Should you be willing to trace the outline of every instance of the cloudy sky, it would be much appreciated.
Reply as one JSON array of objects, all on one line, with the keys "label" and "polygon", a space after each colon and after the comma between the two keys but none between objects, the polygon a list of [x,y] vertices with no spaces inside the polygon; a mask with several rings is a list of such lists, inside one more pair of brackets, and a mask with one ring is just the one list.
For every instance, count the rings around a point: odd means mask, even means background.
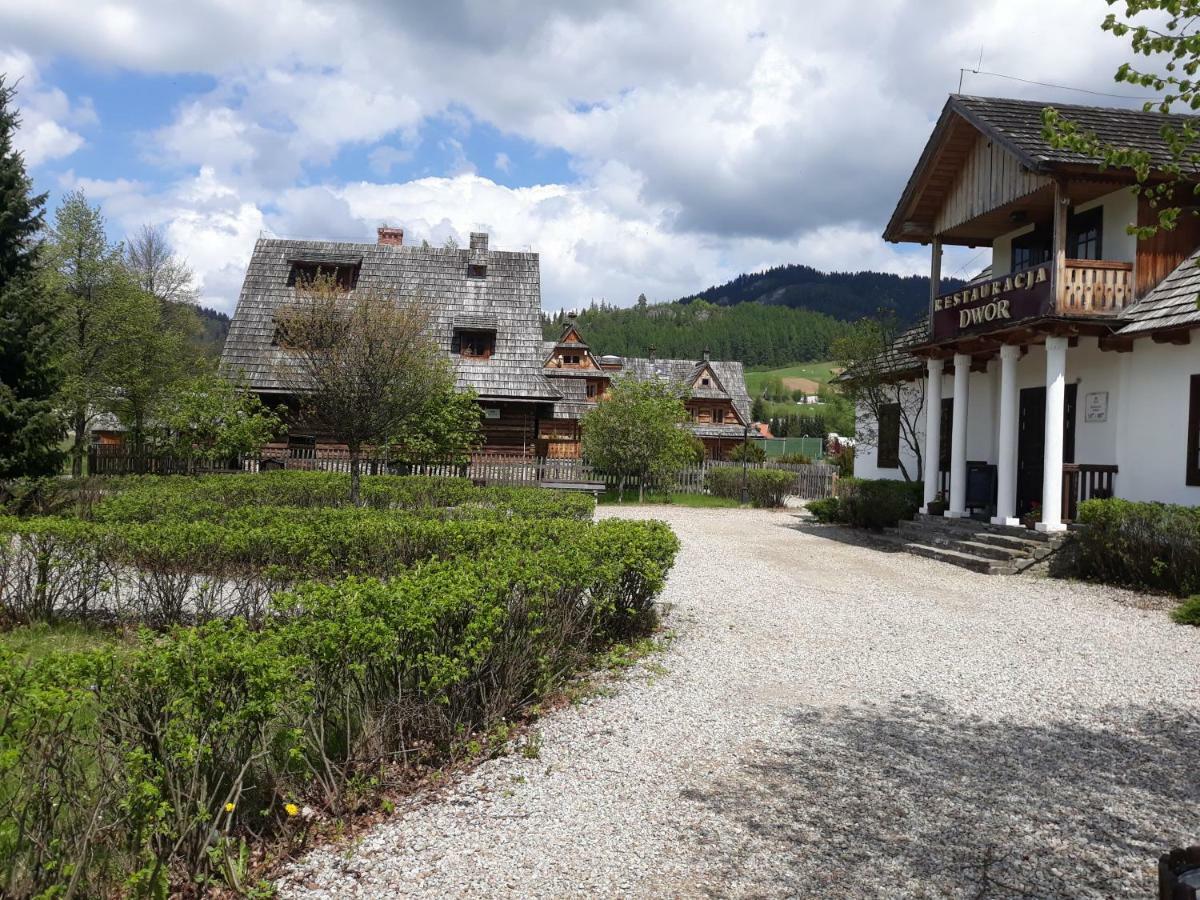
[{"label": "cloudy sky", "polygon": [[[393,2],[386,0],[0,0],[0,70],[18,79],[24,127],[19,140],[38,186],[56,199],[75,186],[103,205],[114,238],[147,222],[162,225],[196,271],[205,303],[231,312],[253,243],[260,234],[371,241],[379,223],[403,225],[411,239],[437,243],[487,229],[494,247],[541,252],[544,308],[573,307],[599,298],[627,306],[643,291],[653,300],[672,300],[743,272],[792,261],[829,269],[927,270],[926,249],[885,244],[878,236],[948,93],[957,89],[960,66],[981,68],[1033,80],[1126,94],[1111,78],[1126,48],[1097,27],[1109,8],[1102,0],[865,0],[852,3],[780,3],[775,0],[591,0],[553,4],[524,0]],[[968,73],[964,92],[1124,105],[1134,104]],[[976,254],[960,251],[947,259],[947,272],[978,268]]]}]

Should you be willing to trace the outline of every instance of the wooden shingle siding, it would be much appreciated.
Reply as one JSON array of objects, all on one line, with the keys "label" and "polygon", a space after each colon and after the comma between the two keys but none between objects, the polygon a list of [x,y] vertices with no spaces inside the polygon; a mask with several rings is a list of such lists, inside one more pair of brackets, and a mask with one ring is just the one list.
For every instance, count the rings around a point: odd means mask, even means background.
[{"label": "wooden shingle siding", "polygon": [[[262,239],[256,242],[221,359],[221,371],[232,377],[246,380],[253,391],[275,391],[287,389],[279,369],[289,363],[287,351],[273,345],[277,310],[293,300],[295,293],[288,283],[292,260],[318,261],[358,258],[362,260],[354,293],[373,291],[396,298],[416,297],[430,308],[434,335],[448,355],[452,355],[455,324],[484,323],[497,330],[494,355],[484,361],[454,358],[458,387],[474,389],[481,397],[554,401],[559,395],[542,375],[542,341],[540,323],[540,279],[538,255],[531,253],[315,241]],[[468,262],[482,256],[488,261],[486,278],[468,277]]]},{"label": "wooden shingle siding", "polygon": [[1016,157],[1002,146],[983,136],[979,136],[958,173],[934,222],[935,233],[941,233],[1012,201],[1028,195],[1051,183],[1050,177],[1024,170]]}]

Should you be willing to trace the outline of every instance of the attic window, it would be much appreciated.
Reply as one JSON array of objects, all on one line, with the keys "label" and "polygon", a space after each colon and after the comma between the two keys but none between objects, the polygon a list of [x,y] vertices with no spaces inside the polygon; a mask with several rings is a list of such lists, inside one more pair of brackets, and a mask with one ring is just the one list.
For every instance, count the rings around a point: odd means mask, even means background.
[{"label": "attic window", "polygon": [[311,284],[319,278],[332,278],[342,290],[348,291],[354,289],[360,265],[352,263],[336,263],[312,261],[292,261],[287,282],[288,286]]},{"label": "attic window", "polygon": [[725,410],[717,407],[713,412],[713,419],[714,423],[720,424],[724,423],[725,415]]},{"label": "attic window", "polygon": [[580,355],[576,354],[569,354],[562,357],[564,363],[568,365],[579,365],[581,361]]},{"label": "attic window", "polygon": [[495,332],[485,331],[464,331],[458,331],[456,335],[458,346],[458,352],[462,357],[470,359],[488,359],[495,353]]},{"label": "attic window", "polygon": [[487,270],[486,264],[471,263],[473,264],[468,264],[467,272],[468,278],[481,279],[486,278]]},{"label": "attic window", "polygon": [[710,380],[707,376],[701,379],[701,387],[710,387]]}]

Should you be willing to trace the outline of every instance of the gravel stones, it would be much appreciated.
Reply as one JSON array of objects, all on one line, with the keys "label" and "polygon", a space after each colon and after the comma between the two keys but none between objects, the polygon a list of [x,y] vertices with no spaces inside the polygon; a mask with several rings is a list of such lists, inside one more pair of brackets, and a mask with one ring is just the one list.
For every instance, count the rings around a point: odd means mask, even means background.
[{"label": "gravel stones", "polygon": [[540,752],[489,760],[432,799],[421,797],[350,846],[320,848],[293,864],[279,885],[286,897],[657,897],[662,896],[1141,897],[1153,894],[1157,855],[1171,846],[1200,840],[1200,788],[1195,749],[1200,742],[1200,631],[1173,625],[1161,610],[1138,608],[1133,595],[1096,586],[1030,577],[987,577],[921,558],[871,549],[839,529],[811,526],[794,512],[606,507],[599,514],[667,519],[684,545],[664,596],[677,640],[615,683],[613,691],[547,716],[538,725]]}]

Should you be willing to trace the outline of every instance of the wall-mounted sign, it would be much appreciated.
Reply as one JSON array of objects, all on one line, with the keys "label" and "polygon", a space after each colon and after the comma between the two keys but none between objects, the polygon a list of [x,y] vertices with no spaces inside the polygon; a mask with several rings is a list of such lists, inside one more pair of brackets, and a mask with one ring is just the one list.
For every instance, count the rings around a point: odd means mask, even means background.
[{"label": "wall-mounted sign", "polygon": [[1109,392],[1090,392],[1085,395],[1085,422],[1106,422],[1107,419]]},{"label": "wall-mounted sign", "polygon": [[1048,263],[967,287],[962,290],[935,298],[933,316],[933,338],[939,339],[977,331],[998,329],[1019,320],[1038,317],[1048,314],[1053,306],[1052,280]]}]

